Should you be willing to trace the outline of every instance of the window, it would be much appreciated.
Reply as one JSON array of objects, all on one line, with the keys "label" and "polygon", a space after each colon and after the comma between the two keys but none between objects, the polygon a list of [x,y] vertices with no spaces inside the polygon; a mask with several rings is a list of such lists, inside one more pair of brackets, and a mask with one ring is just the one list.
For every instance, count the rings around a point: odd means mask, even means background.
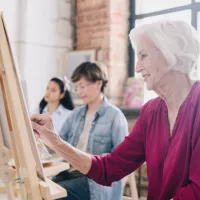
[{"label": "window", "polygon": [[142,24],[151,23],[155,21],[157,21],[163,19],[175,19],[180,20],[178,19],[186,21],[187,23],[191,23],[191,11],[189,10],[184,10],[186,11],[182,11],[170,13],[156,16],[143,18],[141,19],[136,20],[135,23],[135,27],[142,25]]},{"label": "window", "polygon": [[168,9],[187,5],[191,3],[191,0],[169,0],[165,1],[157,0],[150,0],[152,1],[146,0],[136,0],[136,15],[147,13],[154,12],[156,11]]},{"label": "window", "polygon": [[[135,27],[139,26],[145,23],[150,23],[158,20],[167,18],[168,19],[180,19],[192,24],[194,28],[195,28],[200,31],[200,0],[169,0],[165,1],[155,0],[148,1],[150,0],[130,0],[130,10],[129,27],[130,31],[133,27]],[[136,60],[135,57],[133,50],[132,50],[129,45],[129,60],[128,73],[129,77],[139,77],[139,75],[134,73],[134,68]],[[145,102],[152,98],[156,96],[154,92],[147,92],[145,89],[144,94],[144,100]],[[196,69],[195,69],[191,76],[195,78],[200,78],[200,67]],[[199,59],[197,66],[199,65],[200,66],[200,58]]]}]

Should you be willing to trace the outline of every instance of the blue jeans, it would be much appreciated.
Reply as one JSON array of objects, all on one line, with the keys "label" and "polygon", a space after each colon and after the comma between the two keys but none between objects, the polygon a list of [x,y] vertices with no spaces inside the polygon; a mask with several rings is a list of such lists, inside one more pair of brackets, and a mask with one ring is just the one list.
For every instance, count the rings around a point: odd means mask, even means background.
[{"label": "blue jeans", "polygon": [[61,186],[67,190],[67,192],[68,196],[64,198],[60,198],[59,200],[90,200],[90,195],[88,182],[87,177],[79,172],[77,173],[70,173],[67,171],[63,171],[53,178],[52,181],[53,181]]}]

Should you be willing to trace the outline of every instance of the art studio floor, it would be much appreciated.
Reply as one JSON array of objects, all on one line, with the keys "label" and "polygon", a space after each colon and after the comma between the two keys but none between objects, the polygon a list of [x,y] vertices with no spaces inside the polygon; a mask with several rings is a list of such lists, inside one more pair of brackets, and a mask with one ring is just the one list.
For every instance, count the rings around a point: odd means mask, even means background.
[{"label": "art studio floor", "polygon": [[[3,194],[0,193],[0,200],[8,200],[7,195]],[[142,197],[138,200],[146,200],[146,198],[144,197]],[[1,180],[0,181],[0,186],[3,184]],[[21,200],[19,198],[15,198],[17,199],[13,199],[16,200]]]}]

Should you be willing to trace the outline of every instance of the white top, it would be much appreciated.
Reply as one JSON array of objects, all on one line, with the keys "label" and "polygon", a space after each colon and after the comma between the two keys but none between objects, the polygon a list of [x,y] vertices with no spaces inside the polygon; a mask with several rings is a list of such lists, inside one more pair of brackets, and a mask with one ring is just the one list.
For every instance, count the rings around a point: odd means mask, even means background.
[{"label": "white top", "polygon": [[80,136],[78,143],[76,147],[77,148],[82,151],[85,151],[86,153],[87,148],[88,140],[92,124],[94,118],[94,114],[90,115],[87,114],[85,119],[84,128],[82,134]]},{"label": "white top", "polygon": [[[56,111],[51,115],[52,117],[53,122],[55,130],[56,130],[58,134],[59,134],[62,127],[65,121],[72,111],[67,109],[63,106],[60,104]],[[47,105],[43,110],[42,114],[49,114],[47,110]],[[39,106],[37,109],[34,110],[36,111],[31,114],[39,114]]]},{"label": "white top", "polygon": [[[86,152],[87,148],[88,140],[92,124],[94,118],[94,114],[90,115],[87,114],[85,119],[84,128],[82,134],[81,134],[77,145],[76,148],[82,151]],[[76,170],[74,167],[70,166],[70,170],[69,168],[68,172],[72,172]]]}]

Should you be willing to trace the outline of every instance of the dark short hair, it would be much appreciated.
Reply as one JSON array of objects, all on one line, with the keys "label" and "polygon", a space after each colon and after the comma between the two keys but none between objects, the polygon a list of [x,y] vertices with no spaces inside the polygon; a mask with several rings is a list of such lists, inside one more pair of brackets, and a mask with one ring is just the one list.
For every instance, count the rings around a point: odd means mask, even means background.
[{"label": "dark short hair", "polygon": [[78,81],[83,77],[87,79],[90,82],[94,83],[99,80],[103,81],[102,82],[101,92],[104,92],[104,90],[108,82],[106,74],[96,63],[90,62],[83,62],[75,69],[71,77],[72,82],[74,83]]}]

